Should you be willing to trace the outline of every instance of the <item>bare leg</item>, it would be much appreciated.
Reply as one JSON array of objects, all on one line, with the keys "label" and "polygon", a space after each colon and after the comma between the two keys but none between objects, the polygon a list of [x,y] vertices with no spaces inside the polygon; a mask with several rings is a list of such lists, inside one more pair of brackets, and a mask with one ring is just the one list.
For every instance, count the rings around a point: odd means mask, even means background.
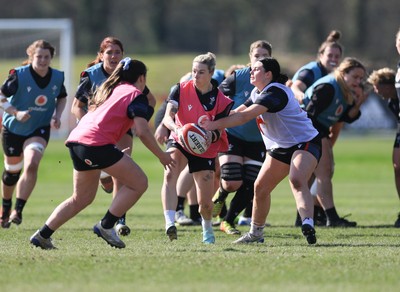
[{"label": "bare leg", "polygon": [[267,155],[255,183],[254,199],[253,202],[252,221],[255,225],[260,226],[264,226],[270,209],[271,201],[271,193],[280,182],[286,177],[289,172],[289,165],[286,164],[275,159],[268,155]]}]

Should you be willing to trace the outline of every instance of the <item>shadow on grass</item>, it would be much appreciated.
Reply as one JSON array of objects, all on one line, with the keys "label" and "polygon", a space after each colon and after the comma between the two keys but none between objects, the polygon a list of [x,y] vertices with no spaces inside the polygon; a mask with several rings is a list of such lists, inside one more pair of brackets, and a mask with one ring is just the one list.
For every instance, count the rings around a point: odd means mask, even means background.
[{"label": "shadow on grass", "polygon": [[399,248],[400,246],[400,244],[385,244],[379,243],[375,244],[371,243],[331,243],[321,244],[317,243],[317,244],[313,246],[318,247],[330,247],[328,248],[335,247],[378,247],[395,248]]}]

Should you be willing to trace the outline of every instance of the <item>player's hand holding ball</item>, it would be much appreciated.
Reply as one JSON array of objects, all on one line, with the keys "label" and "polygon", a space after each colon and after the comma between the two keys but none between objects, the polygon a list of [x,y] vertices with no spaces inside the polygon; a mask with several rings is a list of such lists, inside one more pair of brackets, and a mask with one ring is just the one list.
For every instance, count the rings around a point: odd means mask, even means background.
[{"label": "player's hand holding ball", "polygon": [[203,129],[203,128],[198,125],[194,123],[188,123],[183,126],[177,130],[177,133],[180,144],[191,154],[196,155],[200,155],[206,152],[211,144],[212,140],[212,133]]},{"label": "player's hand holding ball", "polygon": [[200,127],[202,127],[204,130],[209,131],[215,130],[216,129],[212,127],[213,122],[209,120],[211,119],[205,118],[203,119],[199,119],[199,123]]}]

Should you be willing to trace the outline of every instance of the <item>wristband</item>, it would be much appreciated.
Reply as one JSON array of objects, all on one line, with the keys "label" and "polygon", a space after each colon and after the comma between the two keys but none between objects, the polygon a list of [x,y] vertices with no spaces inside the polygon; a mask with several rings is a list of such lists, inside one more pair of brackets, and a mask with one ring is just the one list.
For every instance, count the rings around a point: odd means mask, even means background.
[{"label": "wristband", "polygon": [[211,130],[212,136],[212,143],[215,143],[220,138],[221,134],[219,130],[213,130],[212,132]]}]

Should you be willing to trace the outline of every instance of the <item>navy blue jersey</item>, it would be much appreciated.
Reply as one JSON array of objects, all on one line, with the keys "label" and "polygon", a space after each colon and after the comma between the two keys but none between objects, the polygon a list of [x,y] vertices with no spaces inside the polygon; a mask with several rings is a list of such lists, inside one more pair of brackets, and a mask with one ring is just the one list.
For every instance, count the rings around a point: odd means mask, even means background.
[{"label": "navy blue jersey", "polygon": [[354,103],[350,105],[345,100],[341,89],[334,76],[331,74],[321,78],[310,87],[306,91],[303,99],[303,103],[308,114],[312,120],[314,125],[324,137],[329,134],[329,128],[337,122],[342,121],[350,123],[359,118],[360,112],[355,118],[351,118],[348,116],[348,112],[354,105]]},{"label": "navy blue jersey", "polygon": [[326,76],[328,73],[325,68],[324,68],[320,62],[313,61],[301,67],[294,75],[292,79],[292,81],[299,80],[303,82],[306,86],[306,88],[308,88],[316,81],[322,77]]}]

